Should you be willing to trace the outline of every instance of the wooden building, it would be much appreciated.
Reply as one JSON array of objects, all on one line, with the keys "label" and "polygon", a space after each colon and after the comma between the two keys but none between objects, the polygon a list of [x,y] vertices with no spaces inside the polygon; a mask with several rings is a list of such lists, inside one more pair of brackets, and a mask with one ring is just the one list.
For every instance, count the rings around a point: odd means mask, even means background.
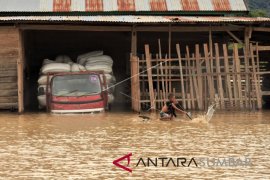
[{"label": "wooden building", "polygon": [[[130,96],[132,103],[131,108],[138,111],[142,108],[154,107],[159,110],[169,93],[174,93],[186,109],[203,109],[215,101],[220,109],[249,109],[253,107],[261,109],[262,105],[261,77],[268,72],[261,72],[268,69],[260,68],[261,57],[267,57],[266,52],[270,50],[269,28],[270,18],[248,18],[248,9],[244,0],[108,0],[11,0],[0,2],[0,109],[16,109],[20,112],[37,109],[36,91],[37,87],[37,79],[43,58],[54,58],[59,54],[67,54],[75,59],[78,54],[93,50],[102,49],[114,59],[114,68],[118,81],[125,80],[118,86],[117,97],[120,103],[126,101],[125,97]],[[125,79],[131,76],[130,82]]]}]

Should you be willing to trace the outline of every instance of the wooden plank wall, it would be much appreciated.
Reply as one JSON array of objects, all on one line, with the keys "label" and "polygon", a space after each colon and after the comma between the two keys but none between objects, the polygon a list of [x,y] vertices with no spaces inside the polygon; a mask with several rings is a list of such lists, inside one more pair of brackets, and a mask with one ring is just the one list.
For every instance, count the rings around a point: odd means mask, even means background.
[{"label": "wooden plank wall", "polygon": [[[178,44],[175,47],[178,53],[173,57],[168,59],[166,55],[162,57],[160,52],[151,52],[151,47],[147,46],[148,66],[145,59],[139,59],[139,68],[141,89],[140,102],[142,109],[152,107],[156,107],[157,111],[161,109],[163,104],[169,93],[174,93],[178,101],[183,105],[185,109],[198,109],[202,110],[207,108],[211,104],[216,103],[218,109],[229,110],[239,110],[255,108],[260,109],[262,108],[260,79],[257,74],[259,70],[258,52],[254,53],[253,51],[249,52],[245,51],[242,47],[234,43],[231,49],[225,44],[219,44],[215,43],[210,54],[211,48],[206,44],[201,45],[195,44],[195,52],[190,51],[191,48],[187,46],[184,47]],[[148,78],[150,73],[152,81],[142,81]],[[256,44],[250,44],[250,49],[256,48]],[[157,53],[156,57],[148,55]],[[148,72],[143,71],[147,66]],[[172,87],[168,88],[171,83]],[[150,63],[153,69],[149,66]]]},{"label": "wooden plank wall", "polygon": [[19,57],[19,35],[18,30],[12,27],[0,27],[0,109],[17,109],[18,107],[18,96],[17,75],[17,61]]}]

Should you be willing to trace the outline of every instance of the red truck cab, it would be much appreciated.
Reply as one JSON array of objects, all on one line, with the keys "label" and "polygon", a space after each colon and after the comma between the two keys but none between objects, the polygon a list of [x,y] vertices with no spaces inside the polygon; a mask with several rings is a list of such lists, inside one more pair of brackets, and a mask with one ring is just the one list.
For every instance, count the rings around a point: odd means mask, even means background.
[{"label": "red truck cab", "polygon": [[[108,95],[106,89],[105,90],[106,84],[106,79],[103,72],[92,72],[86,71],[88,72],[68,73],[59,73],[53,74],[50,82],[47,86],[47,108],[50,112],[55,113],[80,113],[99,112],[104,111],[107,106],[108,99]],[[47,78],[49,79],[50,74]]]}]

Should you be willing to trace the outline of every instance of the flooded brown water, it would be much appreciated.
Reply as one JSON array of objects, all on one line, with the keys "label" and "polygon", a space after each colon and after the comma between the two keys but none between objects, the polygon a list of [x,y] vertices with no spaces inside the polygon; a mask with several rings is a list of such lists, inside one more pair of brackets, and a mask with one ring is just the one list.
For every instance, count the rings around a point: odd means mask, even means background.
[{"label": "flooded brown water", "polygon": [[[109,113],[93,115],[67,115],[31,114],[20,115],[0,113],[0,178],[5,179],[152,179],[252,179],[270,179],[270,112],[249,112],[235,113],[227,112],[225,113],[216,113],[209,123],[199,119],[192,121],[177,120],[169,122],[160,121],[153,115],[150,121],[144,121],[135,114],[129,113]],[[248,157],[251,161],[250,166],[214,166],[202,166],[198,167],[193,164],[189,167],[176,167],[171,164],[167,167],[157,166],[145,166],[140,164],[136,167],[138,160],[146,157],[155,158],[166,157],[179,158],[195,158],[198,164],[198,158],[223,158],[230,157],[239,158]],[[132,153],[130,166],[133,170],[132,174],[113,165],[112,161],[129,153]]]}]

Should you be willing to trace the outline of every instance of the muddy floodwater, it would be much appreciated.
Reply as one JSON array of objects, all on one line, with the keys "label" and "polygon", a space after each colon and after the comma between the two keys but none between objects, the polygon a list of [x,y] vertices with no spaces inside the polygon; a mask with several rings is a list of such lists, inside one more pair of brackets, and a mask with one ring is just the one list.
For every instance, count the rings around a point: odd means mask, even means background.
[{"label": "muddy floodwater", "polygon": [[[270,112],[244,112],[240,113],[224,112],[217,112],[209,123],[200,118],[190,121],[179,116],[176,120],[169,122],[160,121],[152,114],[150,120],[143,120],[133,113],[114,113],[79,115],[52,115],[43,113],[19,115],[6,113],[0,113],[0,179],[7,179],[213,179],[270,179]],[[132,153],[128,168],[132,169],[132,173],[115,166],[112,162],[116,159]],[[126,159],[120,162],[125,167],[128,163]],[[148,163],[147,158],[151,159],[153,163]],[[186,158],[186,163],[181,163]],[[173,159],[168,163],[169,158]]]}]

